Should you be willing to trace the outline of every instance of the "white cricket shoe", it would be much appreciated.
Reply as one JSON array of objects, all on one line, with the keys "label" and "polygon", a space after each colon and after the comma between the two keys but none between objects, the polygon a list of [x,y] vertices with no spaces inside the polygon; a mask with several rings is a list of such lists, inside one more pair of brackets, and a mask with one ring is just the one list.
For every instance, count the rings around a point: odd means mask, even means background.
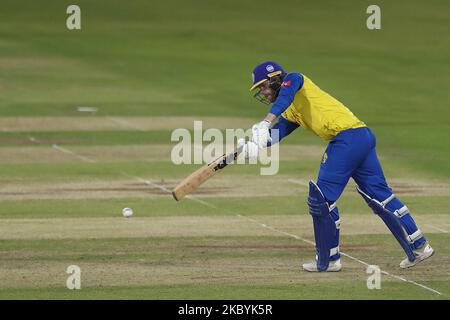
[{"label": "white cricket shoe", "polygon": [[402,261],[401,260],[400,267],[406,269],[414,266],[418,263],[430,257],[434,254],[434,250],[427,241],[420,248],[413,250],[414,255],[415,253],[416,259],[413,261],[409,261],[408,257]]},{"label": "white cricket shoe", "polygon": [[[340,259],[334,261],[330,261],[328,268],[325,272],[337,272],[341,270],[342,268],[342,266],[340,262]],[[305,270],[311,272],[319,272],[317,268],[317,261],[311,261],[313,262],[303,264],[302,267]]]}]

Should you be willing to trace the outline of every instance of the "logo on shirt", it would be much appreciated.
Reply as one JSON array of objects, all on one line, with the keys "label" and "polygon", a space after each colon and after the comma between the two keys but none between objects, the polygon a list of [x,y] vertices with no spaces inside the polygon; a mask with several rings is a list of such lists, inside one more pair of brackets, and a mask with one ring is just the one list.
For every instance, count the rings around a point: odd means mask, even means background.
[{"label": "logo on shirt", "polygon": [[323,155],[322,159],[322,163],[325,163],[326,162],[328,157],[326,151]]},{"label": "logo on shirt", "polygon": [[281,86],[290,86],[291,84],[291,80],[286,81],[282,82]]},{"label": "logo on shirt", "polygon": [[274,67],[272,65],[268,65],[267,64],[266,69],[268,72],[273,72],[274,71]]}]

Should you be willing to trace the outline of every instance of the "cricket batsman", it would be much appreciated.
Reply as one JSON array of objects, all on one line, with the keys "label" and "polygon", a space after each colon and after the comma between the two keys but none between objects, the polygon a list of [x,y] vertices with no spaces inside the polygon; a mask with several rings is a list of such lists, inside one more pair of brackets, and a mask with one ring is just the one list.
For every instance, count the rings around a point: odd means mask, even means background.
[{"label": "cricket batsman", "polygon": [[[272,104],[269,112],[263,120],[252,127],[252,138],[249,142],[240,141],[246,158],[258,158],[260,148],[268,147],[278,142],[299,127],[306,128],[329,143],[321,161],[317,182],[309,181],[308,207],[313,222],[316,252],[316,257],[314,261],[302,265],[304,270],[312,272],[335,272],[341,270],[339,246],[339,233],[340,225],[339,212],[336,203],[351,177],[357,183],[357,190],[368,205],[384,222],[396,239],[406,254],[406,258],[400,262],[400,268],[409,268],[433,255],[434,251],[414,221],[409,210],[393,192],[386,181],[384,174],[376,153],[376,139],[374,133],[342,103],[321,89],[305,75],[297,72],[286,73],[280,65],[273,61],[267,61],[256,66],[253,71],[253,84],[250,91],[256,91],[253,97],[266,104]],[[272,123],[278,118],[277,122],[272,127]],[[278,129],[278,135],[272,133]]]}]

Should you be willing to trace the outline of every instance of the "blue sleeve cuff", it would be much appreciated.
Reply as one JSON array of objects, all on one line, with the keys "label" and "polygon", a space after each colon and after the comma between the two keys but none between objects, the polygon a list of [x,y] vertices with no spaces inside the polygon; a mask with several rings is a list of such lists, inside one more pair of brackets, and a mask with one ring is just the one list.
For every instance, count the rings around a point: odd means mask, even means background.
[{"label": "blue sleeve cuff", "polygon": [[[296,129],[300,126],[299,125],[284,118],[285,117],[280,117],[278,121],[270,130],[271,132],[272,142],[268,144],[268,147],[279,142],[282,139],[291,133]],[[274,130],[277,130],[277,135]]]}]

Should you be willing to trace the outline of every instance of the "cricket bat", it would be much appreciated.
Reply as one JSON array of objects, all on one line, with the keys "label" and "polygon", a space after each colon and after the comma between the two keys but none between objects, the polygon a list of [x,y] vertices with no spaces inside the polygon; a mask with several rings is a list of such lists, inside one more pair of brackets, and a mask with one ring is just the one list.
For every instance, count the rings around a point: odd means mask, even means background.
[{"label": "cricket bat", "polygon": [[236,160],[239,155],[243,150],[243,146],[241,146],[231,153],[222,155],[208,164],[203,166],[191,174],[177,185],[172,192],[172,194],[175,200],[179,201],[188,194],[194,191],[202,184],[207,180],[213,176],[219,171],[226,167],[229,164]]}]

